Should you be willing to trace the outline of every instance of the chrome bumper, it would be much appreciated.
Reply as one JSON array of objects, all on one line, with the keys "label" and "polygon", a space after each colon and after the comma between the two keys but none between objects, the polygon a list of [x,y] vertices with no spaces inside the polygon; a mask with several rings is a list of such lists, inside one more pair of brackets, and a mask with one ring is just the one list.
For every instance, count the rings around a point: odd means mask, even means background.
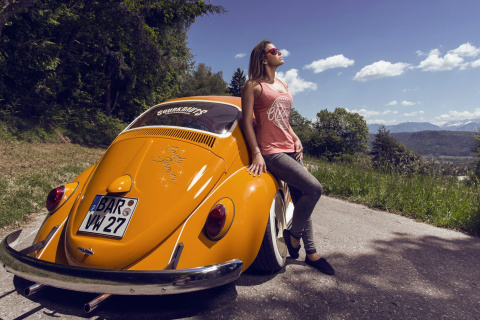
[{"label": "chrome bumper", "polygon": [[188,269],[172,270],[150,271],[112,270],[84,268],[52,263],[33,258],[12,248],[12,243],[16,241],[22,230],[18,230],[8,235],[2,242],[0,246],[0,260],[6,270],[22,278],[35,282],[59,288],[83,292],[116,294],[117,295],[156,295],[175,294],[201,290],[220,286],[235,281],[240,275],[243,265],[242,260],[232,260],[219,264]]}]

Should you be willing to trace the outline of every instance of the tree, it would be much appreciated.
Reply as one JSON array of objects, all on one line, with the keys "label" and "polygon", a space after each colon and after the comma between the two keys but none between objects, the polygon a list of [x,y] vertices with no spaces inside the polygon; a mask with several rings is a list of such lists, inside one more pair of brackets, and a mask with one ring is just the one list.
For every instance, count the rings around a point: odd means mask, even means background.
[{"label": "tree", "polygon": [[292,108],[290,114],[290,119],[289,123],[295,133],[299,138],[302,143],[304,149],[304,153],[309,154],[313,154],[314,151],[312,147],[312,138],[314,134],[314,130],[312,121],[300,115],[300,113],[296,109]]},{"label": "tree", "polygon": [[183,87],[179,95],[180,96],[188,96],[211,95],[227,95],[227,83],[223,79],[223,74],[221,71],[213,74],[211,67],[207,66],[203,63],[199,63],[197,67],[187,74],[183,82]]},{"label": "tree", "polygon": [[229,86],[229,92],[232,96],[236,96],[240,98],[242,89],[246,81],[246,77],[243,72],[240,68],[237,68],[232,77],[232,79]]},{"label": "tree", "polygon": [[15,15],[21,12],[22,13],[27,12],[29,8],[36,4],[40,0],[16,0],[18,1],[12,0],[3,0],[0,6],[0,36],[1,36],[3,29],[8,21]]},{"label": "tree", "polygon": [[368,148],[367,143],[369,138],[367,125],[362,116],[357,113],[351,113],[343,108],[336,108],[334,112],[330,112],[326,109],[322,110],[317,114],[317,118],[314,127],[314,134],[312,138],[312,146],[315,156],[321,156],[326,158],[331,161],[337,158],[354,155],[361,152],[365,152]]},{"label": "tree", "polygon": [[27,9],[18,10],[13,16],[1,15],[8,20],[0,36],[0,117],[6,118],[11,117],[40,121],[45,127],[56,126],[75,128],[86,127],[97,119],[99,112],[109,117],[113,116],[128,122],[151,105],[176,96],[180,90],[180,81],[190,68],[193,57],[187,46],[187,31],[197,16],[212,13],[221,13],[226,11],[221,7],[208,4],[201,0],[107,0],[103,1],[85,0],[72,1],[52,0],[17,0],[18,6],[29,4]]},{"label": "tree", "polygon": [[472,178],[477,182],[475,183],[480,184],[480,129],[475,135],[474,133],[474,138],[476,142],[476,144],[472,151],[473,151],[478,159],[476,161],[473,173],[473,177]]},{"label": "tree", "polygon": [[389,135],[389,131],[383,125],[380,126],[373,142],[372,143],[372,149],[371,154],[374,167],[378,169],[385,169],[389,170],[393,169],[398,171],[410,173],[416,172],[419,166],[422,162],[421,156],[408,148],[404,145],[397,141]]}]

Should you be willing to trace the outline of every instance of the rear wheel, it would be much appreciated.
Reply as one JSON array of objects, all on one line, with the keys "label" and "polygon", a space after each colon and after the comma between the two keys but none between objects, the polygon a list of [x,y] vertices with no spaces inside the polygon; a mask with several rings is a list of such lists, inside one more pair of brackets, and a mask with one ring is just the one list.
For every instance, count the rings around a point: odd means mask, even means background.
[{"label": "rear wheel", "polygon": [[285,264],[287,253],[287,249],[283,237],[283,231],[286,227],[285,207],[281,191],[278,191],[273,199],[270,210],[269,217],[261,247],[257,256],[251,267],[255,270],[262,272],[274,272],[282,268]]}]

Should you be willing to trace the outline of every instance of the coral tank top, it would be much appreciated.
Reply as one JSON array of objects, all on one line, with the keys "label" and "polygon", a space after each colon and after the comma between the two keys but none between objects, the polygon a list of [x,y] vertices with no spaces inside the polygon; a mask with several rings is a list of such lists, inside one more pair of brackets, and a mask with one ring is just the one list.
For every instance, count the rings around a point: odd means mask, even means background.
[{"label": "coral tank top", "polygon": [[263,81],[258,80],[262,88],[262,92],[260,96],[254,100],[254,112],[256,120],[255,131],[258,145],[262,155],[284,152],[295,152],[294,142],[289,130],[289,119],[293,101],[293,98],[289,91],[285,93],[280,93],[274,90]]}]

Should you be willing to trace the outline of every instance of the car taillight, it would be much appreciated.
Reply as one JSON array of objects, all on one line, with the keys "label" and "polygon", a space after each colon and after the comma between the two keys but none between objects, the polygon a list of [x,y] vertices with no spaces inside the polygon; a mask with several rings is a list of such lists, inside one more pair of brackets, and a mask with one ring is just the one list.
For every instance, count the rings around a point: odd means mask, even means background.
[{"label": "car taillight", "polygon": [[46,204],[48,211],[52,211],[56,209],[61,202],[62,199],[65,193],[65,186],[61,186],[51,190],[47,197]]},{"label": "car taillight", "polygon": [[217,205],[213,207],[208,216],[205,225],[205,230],[207,235],[210,239],[214,239],[220,234],[223,229],[225,225],[227,215],[226,212],[225,206],[221,204],[217,204]]}]

